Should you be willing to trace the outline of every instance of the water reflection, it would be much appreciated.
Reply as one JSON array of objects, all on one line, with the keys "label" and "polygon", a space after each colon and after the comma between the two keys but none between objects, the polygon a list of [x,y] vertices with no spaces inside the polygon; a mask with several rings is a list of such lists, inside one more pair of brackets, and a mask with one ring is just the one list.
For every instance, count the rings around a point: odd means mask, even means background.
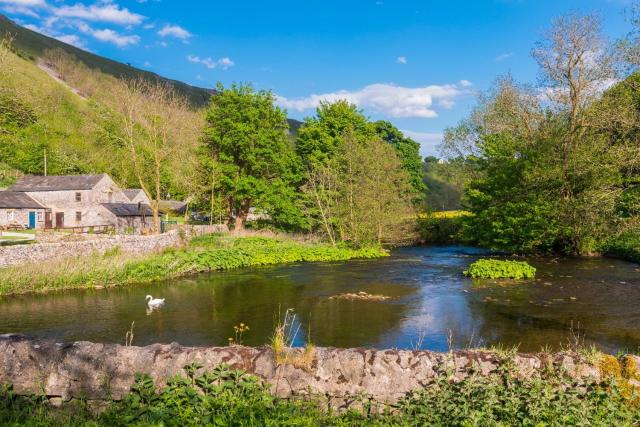
[{"label": "water reflection", "polygon": [[[640,345],[640,330],[636,327],[640,316],[640,271],[637,265],[609,259],[531,259],[539,272],[538,279],[506,286],[490,282],[474,283],[460,275],[463,269],[483,253],[478,249],[462,247],[425,247],[398,250],[388,259],[339,263],[305,264],[240,270],[211,274],[169,282],[95,291],[76,291],[8,298],[0,301],[0,333],[15,332],[63,340],[86,340],[106,342],[124,342],[126,332],[134,320],[136,326],[135,345],[176,341],[186,345],[225,345],[234,334],[233,326],[243,322],[252,328],[243,338],[247,345],[264,345],[272,335],[278,316],[292,307],[301,328],[295,340],[301,345],[309,336],[316,345],[347,347],[361,346],[411,348],[417,347],[435,350],[492,344],[519,345],[522,350],[539,350],[544,344],[556,348],[567,341],[571,327],[585,338],[585,343],[595,343],[605,349],[636,348]],[[393,297],[385,301],[330,299],[334,295],[361,291]],[[166,306],[149,312],[144,298],[148,294],[166,297]]]}]

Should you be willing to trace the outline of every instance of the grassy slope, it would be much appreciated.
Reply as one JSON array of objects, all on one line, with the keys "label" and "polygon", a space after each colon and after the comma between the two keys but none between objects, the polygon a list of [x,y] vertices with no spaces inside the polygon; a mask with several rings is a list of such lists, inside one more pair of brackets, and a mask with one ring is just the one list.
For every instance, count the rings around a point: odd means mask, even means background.
[{"label": "grassy slope", "polygon": [[195,239],[184,248],[168,250],[160,254],[137,256],[115,250],[104,255],[92,254],[61,260],[23,265],[15,267],[0,269],[0,296],[4,295],[76,288],[91,288],[97,286],[113,286],[147,282],[172,278],[203,272],[224,270],[242,267],[261,266],[300,262],[338,261],[384,257],[388,254],[380,248],[368,248],[356,249],[319,244],[302,243],[290,240],[252,237],[240,238],[227,236],[211,235]]},{"label": "grassy slope", "polygon": [[60,48],[71,54],[91,68],[96,68],[105,73],[118,77],[136,77],[140,76],[152,79],[159,79],[167,81],[174,85],[178,91],[186,96],[194,105],[201,106],[205,105],[208,101],[210,94],[208,89],[193,86],[177,81],[165,78],[154,73],[136,68],[83,50],[25,28],[16,24],[4,16],[0,14],[0,37],[9,32],[14,38],[14,47],[18,50],[24,52],[27,57],[34,60],[42,56],[43,52],[48,49]]},{"label": "grassy slope", "polygon": [[33,63],[15,55],[10,55],[7,66],[8,71],[0,81],[3,89],[15,93],[20,102],[34,112],[37,119],[35,123],[14,128],[7,132],[0,132],[0,187],[10,184],[18,173],[39,174],[43,173],[43,152],[46,147],[48,158],[48,170],[50,174],[67,174],[105,172],[112,172],[113,165],[101,153],[104,142],[100,133],[99,118],[95,105],[79,97],[62,84],[53,79]]}]

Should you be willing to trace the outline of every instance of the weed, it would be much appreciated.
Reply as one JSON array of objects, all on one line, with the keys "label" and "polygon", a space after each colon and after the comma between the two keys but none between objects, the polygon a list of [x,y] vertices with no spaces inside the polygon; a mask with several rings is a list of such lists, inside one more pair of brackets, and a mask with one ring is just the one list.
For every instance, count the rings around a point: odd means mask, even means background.
[{"label": "weed", "polygon": [[293,309],[287,309],[284,318],[280,320],[280,313],[270,345],[275,355],[275,360],[277,365],[288,364],[306,370],[310,369],[315,358],[316,352],[315,346],[308,339],[304,349],[294,348],[294,344],[301,325],[296,320],[296,314],[293,314]]},{"label": "weed", "polygon": [[125,345],[126,347],[130,347],[132,344],[134,337],[134,327],[135,321],[132,321],[130,328],[126,333],[125,336]]},{"label": "weed", "polygon": [[536,269],[527,263],[522,261],[499,260],[493,259],[480,259],[470,265],[468,269],[464,271],[464,274],[472,278],[485,279],[529,279],[535,277]]},{"label": "weed", "polygon": [[243,345],[243,334],[248,331],[250,330],[249,326],[244,324],[245,323],[241,323],[238,325],[234,326],[235,336],[235,338],[230,337],[229,339],[228,337],[229,345]]}]

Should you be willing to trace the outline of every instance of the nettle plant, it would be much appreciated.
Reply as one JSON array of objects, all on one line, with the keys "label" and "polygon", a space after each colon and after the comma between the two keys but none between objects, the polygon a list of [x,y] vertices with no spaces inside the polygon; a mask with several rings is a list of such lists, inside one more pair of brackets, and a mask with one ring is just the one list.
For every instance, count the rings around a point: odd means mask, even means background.
[{"label": "nettle plant", "polygon": [[463,272],[468,277],[480,279],[530,279],[535,277],[536,269],[526,262],[520,261],[501,260],[491,259],[480,259],[470,265],[468,269]]}]

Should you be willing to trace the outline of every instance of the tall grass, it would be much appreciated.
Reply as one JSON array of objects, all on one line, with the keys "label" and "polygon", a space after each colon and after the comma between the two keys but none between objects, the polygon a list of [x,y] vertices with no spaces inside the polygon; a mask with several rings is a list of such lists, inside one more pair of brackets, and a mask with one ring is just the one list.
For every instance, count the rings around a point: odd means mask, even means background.
[{"label": "tall grass", "polygon": [[140,255],[111,250],[103,255],[96,253],[70,258],[40,262],[0,269],[0,295],[78,288],[123,285],[160,280],[203,272],[225,270],[242,267],[261,266],[298,262],[339,261],[382,257],[387,255],[386,251],[376,247],[355,249],[347,247],[334,247],[326,244],[298,242],[279,238],[225,236],[216,234],[199,237],[193,240],[184,248],[166,250],[160,254]]}]

